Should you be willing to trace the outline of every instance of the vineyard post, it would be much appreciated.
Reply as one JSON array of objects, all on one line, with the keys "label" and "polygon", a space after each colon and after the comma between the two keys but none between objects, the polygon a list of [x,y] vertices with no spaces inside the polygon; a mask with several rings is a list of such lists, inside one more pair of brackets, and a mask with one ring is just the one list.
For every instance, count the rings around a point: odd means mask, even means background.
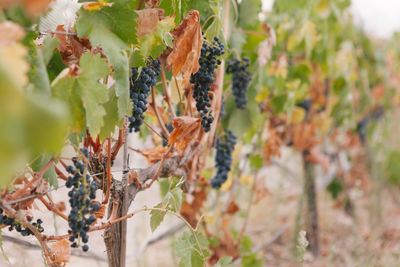
[{"label": "vineyard post", "polygon": [[319,253],[319,229],[318,214],[317,195],[315,183],[314,167],[312,163],[311,163],[306,160],[307,156],[310,152],[306,149],[302,154],[304,170],[304,190],[306,199],[307,207],[306,215],[307,229],[307,238],[309,242],[309,247],[314,256],[317,257]]},{"label": "vineyard post", "polygon": [[[126,253],[126,243],[127,223],[125,219],[120,222],[107,227],[104,233],[104,240],[107,249],[108,265],[111,267],[125,267]],[[128,178],[129,172],[125,170],[128,168],[128,131],[126,125],[124,128],[123,167],[124,172],[123,176],[122,183],[114,183],[114,187],[111,194],[110,203],[108,210],[108,216],[109,218],[115,215],[116,218],[124,217],[127,213],[129,204],[127,198],[127,192],[126,188],[128,183]],[[116,211],[113,209],[117,209],[116,214],[112,214]]]}]

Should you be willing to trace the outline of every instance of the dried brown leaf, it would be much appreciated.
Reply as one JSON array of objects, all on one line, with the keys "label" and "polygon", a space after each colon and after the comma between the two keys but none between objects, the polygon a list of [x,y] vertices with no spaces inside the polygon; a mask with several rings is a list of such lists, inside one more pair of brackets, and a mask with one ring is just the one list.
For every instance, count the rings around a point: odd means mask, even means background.
[{"label": "dried brown leaf", "polygon": [[[81,55],[92,48],[89,40],[85,37],[79,38],[74,35],[58,34],[54,34],[60,41],[57,47],[61,55],[63,63],[68,66],[69,66],[71,70],[70,75],[74,75],[78,73],[76,66],[78,66]],[[65,32],[63,25],[59,25],[57,28],[57,32]]]},{"label": "dried brown leaf", "polygon": [[181,72],[183,77],[182,83],[185,88],[189,83],[190,77],[192,73],[196,73],[200,67],[198,62],[200,55],[202,45],[202,41],[200,21],[199,12],[196,10],[191,10],[181,23],[172,33],[174,37],[174,45],[173,50],[167,59],[168,66],[172,66],[172,73],[175,77]]},{"label": "dried brown leaf", "polygon": [[314,125],[310,123],[301,123],[301,124],[294,125],[292,135],[293,133],[293,147],[298,150],[302,151],[311,149],[314,146],[320,142],[316,136],[317,132],[317,127]]},{"label": "dried brown leaf", "polygon": [[238,211],[239,211],[239,207],[238,206],[235,202],[234,199],[232,199],[227,208],[226,213],[229,214],[233,215],[234,214]]},{"label": "dried brown leaf", "polygon": [[269,136],[265,144],[264,149],[264,153],[267,164],[271,162],[271,158],[276,155],[279,157],[281,156],[280,151],[280,149],[282,145],[282,141],[276,129],[277,128],[270,128],[269,131]]},{"label": "dried brown leaf", "polygon": [[137,19],[138,24],[137,29],[137,36],[140,37],[151,32],[156,30],[157,29],[157,25],[160,20],[164,18],[164,11],[163,9],[155,8],[147,8],[149,9],[138,10],[137,12],[139,16]]},{"label": "dried brown leaf", "polygon": [[163,147],[157,147],[153,148],[150,148],[142,150],[141,153],[144,156],[148,163],[150,165],[154,164],[161,160],[168,150],[167,148]]},{"label": "dried brown leaf", "polygon": [[5,21],[0,23],[0,46],[4,46],[9,45],[17,41],[19,41],[23,39],[25,35],[25,32],[21,26],[13,22],[9,21]]},{"label": "dried brown leaf", "polygon": [[180,210],[180,214],[190,223],[192,227],[196,227],[198,222],[196,216],[200,211],[200,210],[203,206],[203,204],[206,199],[207,195],[205,189],[207,188],[204,186],[200,187],[197,187],[191,196],[191,201],[188,200],[188,197],[183,200]]},{"label": "dried brown leaf", "polygon": [[68,243],[67,239],[63,239],[54,243],[51,247],[51,251],[53,254],[55,263],[61,265],[61,264],[65,264],[70,261],[71,250],[69,242]]},{"label": "dried brown leaf", "polygon": [[182,116],[174,118],[173,125],[174,129],[169,137],[168,144],[175,144],[177,149],[181,149],[186,147],[189,143],[197,138],[202,128],[200,124],[200,119],[186,116]]}]

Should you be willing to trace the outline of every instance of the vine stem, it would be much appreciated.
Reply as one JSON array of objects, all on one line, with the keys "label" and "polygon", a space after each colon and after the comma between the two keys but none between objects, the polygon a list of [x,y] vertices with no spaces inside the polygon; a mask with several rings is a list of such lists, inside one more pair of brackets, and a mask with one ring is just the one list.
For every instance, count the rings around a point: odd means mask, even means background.
[{"label": "vine stem", "polygon": [[165,95],[165,100],[167,103],[169,107],[171,114],[172,112],[172,117],[175,118],[176,116],[175,112],[172,106],[171,100],[169,94],[166,82],[166,78],[164,69],[165,65],[164,61],[161,66],[161,75],[162,83]]},{"label": "vine stem", "polygon": [[158,110],[155,98],[155,86],[153,86],[151,90],[152,92],[152,102],[151,104],[153,108],[158,121],[160,127],[165,137],[166,135],[167,139],[169,137],[169,133],[165,126],[165,123],[159,113]]}]

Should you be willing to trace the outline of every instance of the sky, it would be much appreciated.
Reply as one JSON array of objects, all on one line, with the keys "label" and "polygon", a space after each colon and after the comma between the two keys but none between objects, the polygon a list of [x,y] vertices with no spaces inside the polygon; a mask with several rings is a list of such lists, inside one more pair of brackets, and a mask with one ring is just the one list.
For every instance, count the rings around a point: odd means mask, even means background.
[{"label": "sky", "polygon": [[[400,31],[400,0],[352,0],[352,4],[351,9],[354,16],[355,22],[361,27],[370,35],[379,38],[388,38],[395,31]],[[274,1],[274,0],[263,0],[263,9],[270,10]]]}]

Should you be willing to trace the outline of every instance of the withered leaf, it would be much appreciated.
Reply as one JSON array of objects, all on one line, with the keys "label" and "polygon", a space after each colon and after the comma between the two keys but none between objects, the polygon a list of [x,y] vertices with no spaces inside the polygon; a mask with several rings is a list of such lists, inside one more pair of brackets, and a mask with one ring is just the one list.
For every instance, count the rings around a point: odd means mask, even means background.
[{"label": "withered leaf", "polygon": [[228,214],[232,214],[230,215],[235,214],[238,210],[239,212],[239,208],[238,206],[235,202],[234,199],[232,199],[228,206],[226,211],[227,213]]},{"label": "withered leaf", "polygon": [[[79,60],[82,54],[91,49],[91,45],[89,40],[85,37],[79,38],[74,35],[58,34],[54,34],[60,41],[57,47],[61,55],[63,63],[68,66],[75,70],[79,62]],[[58,25],[57,29],[58,32],[65,32],[63,25]],[[71,71],[72,74],[76,72]]]},{"label": "withered leaf", "polygon": [[196,139],[202,129],[200,123],[200,119],[186,116],[182,116],[174,118],[173,125],[174,129],[169,137],[168,144],[175,144],[176,148],[180,149],[184,148],[192,141]]},{"label": "withered leaf", "polygon": [[317,130],[316,126],[311,123],[301,123],[301,124],[294,125],[292,135],[293,133],[293,147],[296,149],[301,151],[310,149],[314,146],[318,144],[320,142],[316,136],[317,132],[316,130]]},{"label": "withered leaf", "polygon": [[157,147],[153,148],[149,148],[142,150],[141,149],[141,154],[144,156],[148,163],[150,165],[154,164],[161,160],[164,155],[168,150],[167,148],[163,147]]},{"label": "withered leaf", "polygon": [[200,67],[198,62],[200,55],[202,44],[202,39],[200,21],[199,12],[196,10],[191,10],[181,23],[172,33],[174,37],[174,45],[173,50],[167,59],[168,66],[172,66],[172,73],[175,77],[181,72],[183,77],[182,83],[185,88],[188,84],[192,73],[196,73]]},{"label": "withered leaf", "polygon": [[157,25],[160,20],[164,18],[164,11],[163,9],[155,8],[150,8],[148,9],[138,10],[137,12],[139,16],[137,19],[138,25],[136,31],[137,29],[137,36],[140,37],[151,32],[156,30],[157,29]]},{"label": "withered leaf", "polygon": [[69,242],[68,243],[67,239],[63,239],[54,243],[51,247],[51,252],[53,253],[54,257],[54,262],[60,265],[69,262],[71,253],[71,250]]}]

